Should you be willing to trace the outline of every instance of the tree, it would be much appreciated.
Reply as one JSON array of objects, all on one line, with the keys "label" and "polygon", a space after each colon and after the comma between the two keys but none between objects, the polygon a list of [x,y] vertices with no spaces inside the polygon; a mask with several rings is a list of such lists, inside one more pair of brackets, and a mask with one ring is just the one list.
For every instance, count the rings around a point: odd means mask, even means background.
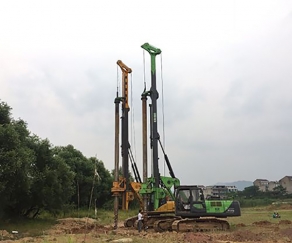
[{"label": "tree", "polygon": [[74,193],[71,199],[72,203],[79,207],[88,207],[91,199],[91,205],[93,204],[93,200],[96,200],[97,206],[101,207],[109,200],[111,200],[111,190],[113,179],[110,173],[104,166],[103,162],[93,157],[88,159],[79,151],[75,149],[72,145],[70,145],[63,147],[55,147],[54,152],[55,156],[63,159],[70,168],[75,174],[74,179]]},{"label": "tree", "polygon": [[254,198],[259,196],[263,193],[259,190],[259,187],[255,186],[252,186],[244,188],[244,190],[243,191],[238,193],[239,195],[239,196],[247,198]]},{"label": "tree", "polygon": [[11,116],[11,108],[4,102],[0,102],[0,205],[0,217],[6,215],[10,216],[13,215],[31,217],[35,217],[45,210],[55,213],[63,209],[68,204],[72,203],[79,206],[88,206],[90,201],[94,199],[100,207],[111,200],[111,190],[113,178],[110,173],[104,166],[103,162],[95,158],[86,158],[81,152],[77,150],[71,145],[64,147],[55,147],[50,143],[48,139],[42,139],[35,135],[31,135],[27,127],[27,123],[20,119],[14,120]]},{"label": "tree", "polygon": [[31,203],[30,207],[26,213],[26,215],[33,213],[33,217],[39,214],[42,209],[44,209],[54,213],[62,209],[64,205],[68,204],[73,193],[73,179],[75,175],[74,173],[62,158],[55,156],[53,152],[53,147],[47,139],[43,140],[35,136],[31,138],[31,143],[30,145],[33,150],[35,154],[36,160],[31,165],[33,171],[31,176],[33,179],[33,184],[31,188]]},{"label": "tree", "polygon": [[287,192],[286,187],[285,189],[282,185],[278,185],[280,186],[275,187],[271,193],[271,196],[275,198],[285,198],[287,196]]},{"label": "tree", "polygon": [[71,145],[69,145],[64,147],[62,146],[54,148],[54,155],[58,158],[62,159],[69,166],[70,170],[74,172],[74,177],[72,180],[74,189],[71,198],[71,203],[75,204],[78,208],[84,206],[88,206],[94,173],[94,165],[90,163],[86,157],[82,153],[76,149]]},{"label": "tree", "polygon": [[22,119],[17,120],[11,119],[11,108],[6,103],[2,102],[0,104],[0,179],[0,214],[8,213],[19,214],[22,212],[24,205],[28,203],[27,198],[30,192],[30,187],[32,183],[32,179],[29,175],[31,170],[30,164],[34,159],[33,151],[26,146],[29,133],[26,123]]},{"label": "tree", "polygon": [[89,158],[90,162],[95,165],[96,170],[99,175],[99,179],[96,184],[95,193],[94,195],[96,200],[96,206],[98,207],[102,207],[108,202],[112,200],[111,187],[112,189],[113,178],[110,173],[105,167],[103,162],[93,157]]},{"label": "tree", "polygon": [[55,158],[52,152],[52,146],[48,140],[43,140],[35,136],[31,136],[26,124],[22,119],[14,120],[11,116],[11,109],[5,102],[0,102],[0,199],[0,215],[5,215],[9,216],[16,215],[30,216],[34,217],[39,214],[41,210],[47,210],[53,212],[61,209],[68,202],[73,192],[72,185],[74,174],[63,160],[59,158]]},{"label": "tree", "polygon": [[7,103],[0,101],[0,123],[1,125],[10,124],[11,120],[11,107],[8,106]]}]

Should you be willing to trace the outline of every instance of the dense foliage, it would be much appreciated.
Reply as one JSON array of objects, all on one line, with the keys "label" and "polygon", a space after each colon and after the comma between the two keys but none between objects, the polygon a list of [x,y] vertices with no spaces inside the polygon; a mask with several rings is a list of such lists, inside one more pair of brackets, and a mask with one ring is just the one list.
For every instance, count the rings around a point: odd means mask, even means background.
[{"label": "dense foliage", "polygon": [[44,210],[55,213],[69,207],[87,207],[95,204],[99,207],[103,207],[105,203],[111,200],[111,194],[110,189],[112,185],[112,177],[110,173],[104,166],[103,162],[95,158],[86,158],[81,152],[77,150],[71,145],[64,147],[55,147],[50,143],[48,139],[42,139],[35,135],[31,135],[25,122],[20,119],[16,120],[11,117],[11,108],[4,102],[0,102],[0,206],[0,217],[7,216],[18,216],[35,217]]}]

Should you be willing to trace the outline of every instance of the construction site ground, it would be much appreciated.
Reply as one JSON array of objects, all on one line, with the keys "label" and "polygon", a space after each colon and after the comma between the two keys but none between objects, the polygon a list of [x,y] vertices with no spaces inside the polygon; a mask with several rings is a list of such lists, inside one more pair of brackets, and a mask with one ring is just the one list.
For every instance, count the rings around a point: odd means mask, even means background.
[{"label": "construction site ground", "polygon": [[[150,229],[140,233],[134,228],[124,228],[123,222],[119,222],[117,231],[113,229],[113,225],[103,225],[99,220],[88,218],[69,218],[59,219],[55,225],[35,236],[31,236],[28,232],[18,232],[17,230],[9,232],[5,229],[0,229],[0,237],[1,243],[16,242],[66,242],[70,243],[77,242],[129,242],[154,242],[158,243],[169,242],[194,242],[201,243],[224,242],[228,243],[243,242],[268,242],[272,243],[292,242],[292,205],[283,205],[277,208],[271,207],[244,209],[241,217],[227,219],[231,225],[231,229],[227,231],[191,232],[185,232],[181,233],[173,232],[167,232],[157,233]],[[272,215],[275,210],[280,214],[281,218],[273,218]]]}]

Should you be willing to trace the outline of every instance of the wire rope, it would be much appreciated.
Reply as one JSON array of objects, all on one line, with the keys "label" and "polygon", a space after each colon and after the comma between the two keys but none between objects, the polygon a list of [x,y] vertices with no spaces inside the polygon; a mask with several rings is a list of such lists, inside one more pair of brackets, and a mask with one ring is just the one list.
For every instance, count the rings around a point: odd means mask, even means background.
[{"label": "wire rope", "polygon": [[[162,56],[162,52],[160,56],[161,58],[161,78],[162,94],[162,118],[163,122],[162,120],[163,132],[163,146],[165,150],[165,119],[164,102],[164,90],[163,73]],[[164,158],[163,171],[164,169],[164,177],[165,175],[165,166],[166,162]]]},{"label": "wire rope", "polygon": [[133,94],[133,77],[132,73],[130,74],[131,78],[131,110],[132,108],[131,117],[131,144],[134,144],[134,160],[137,161],[136,154],[136,147],[135,130],[135,115],[134,111]]}]

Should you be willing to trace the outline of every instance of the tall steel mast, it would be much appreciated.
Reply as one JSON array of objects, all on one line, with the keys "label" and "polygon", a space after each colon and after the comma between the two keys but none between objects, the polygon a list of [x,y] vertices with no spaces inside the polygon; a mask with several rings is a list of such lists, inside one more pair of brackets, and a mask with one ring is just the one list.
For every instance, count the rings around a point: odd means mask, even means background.
[{"label": "tall steel mast", "polygon": [[[119,59],[116,64],[121,68],[122,72],[122,97],[118,97],[118,92],[114,102],[115,104],[115,160],[114,179],[113,186],[111,190],[113,194],[114,198],[114,228],[117,228],[118,217],[119,199],[120,193],[122,197],[122,210],[128,210],[129,196],[128,197],[129,185],[129,152],[128,129],[128,114],[130,109],[128,102],[128,74],[133,71],[128,67]],[[119,103],[122,102],[122,147],[122,178],[119,178]]]},{"label": "tall steel mast", "polygon": [[[150,96],[151,100],[150,109],[150,137],[152,153],[151,160],[152,173],[150,179],[149,177],[145,183],[144,175],[147,174],[147,163],[145,158],[147,155],[147,150],[144,144],[144,137],[143,140],[143,178],[144,180],[141,186],[140,194],[143,195],[144,203],[144,211],[147,203],[147,209],[151,211],[154,210],[165,211],[174,210],[173,203],[169,207],[169,202],[165,199],[168,197],[174,199],[174,196],[171,188],[180,185],[179,181],[174,174],[167,156],[161,143],[160,138],[158,131],[157,105],[157,101],[159,97],[159,94],[157,90],[156,79],[156,56],[161,54],[161,50],[147,43],[140,46],[150,54],[151,62],[151,87],[149,91],[144,91],[142,95],[142,108],[144,109],[147,98],[145,97]],[[161,176],[159,170],[158,144],[161,146],[171,177]],[[147,119],[145,112],[143,112],[143,136],[148,133],[144,131],[146,129],[144,121]]]},{"label": "tall steel mast", "polygon": [[153,175],[155,182],[155,187],[159,188],[159,183],[160,177],[158,159],[158,142],[159,138],[157,122],[157,99],[159,98],[159,94],[156,87],[156,56],[160,54],[161,50],[147,43],[146,43],[141,46],[141,47],[149,53],[151,58],[151,86],[149,94],[151,99],[151,112],[150,117],[151,121],[150,121],[152,129],[151,131],[151,135],[152,155]]}]

